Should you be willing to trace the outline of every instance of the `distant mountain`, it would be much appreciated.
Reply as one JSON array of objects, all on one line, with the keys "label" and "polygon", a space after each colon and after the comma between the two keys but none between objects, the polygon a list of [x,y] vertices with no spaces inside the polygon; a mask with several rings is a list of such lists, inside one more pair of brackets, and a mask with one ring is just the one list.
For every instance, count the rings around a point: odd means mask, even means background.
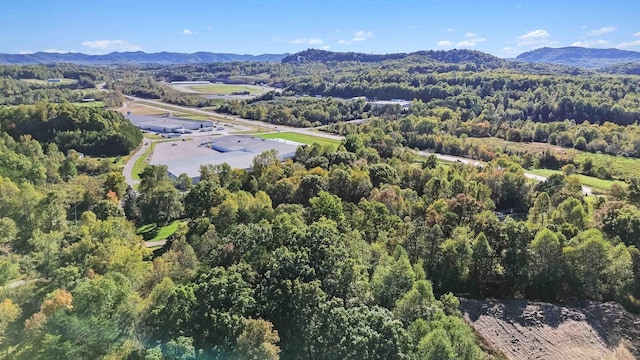
[{"label": "distant mountain", "polygon": [[115,52],[103,55],[89,55],[81,53],[51,53],[39,52],[31,54],[4,54],[0,53],[0,64],[40,64],[63,63],[88,64],[100,65],[119,64],[125,63],[134,64],[152,63],[159,64],[188,64],[218,62],[253,61],[254,62],[277,62],[289,54],[238,55],[234,54],[199,52],[191,54],[169,52],[149,53],[139,51],[137,52]]},{"label": "distant mountain", "polygon": [[379,62],[389,60],[399,60],[409,58],[419,58],[446,63],[462,64],[467,63],[472,63],[489,67],[496,68],[503,66],[506,61],[489,54],[473,50],[468,50],[464,49],[460,50],[438,51],[421,51],[409,53],[377,54],[369,54],[349,52],[334,52],[315,49],[308,49],[308,50],[286,56],[282,60],[283,63],[297,62],[328,62],[351,61],[357,61],[364,63]]},{"label": "distant mountain", "polygon": [[577,47],[551,48],[545,47],[521,54],[515,59],[521,61],[535,63],[543,63],[560,64],[588,68],[602,68],[616,64],[634,62],[640,62],[640,52],[615,49],[597,49]]}]

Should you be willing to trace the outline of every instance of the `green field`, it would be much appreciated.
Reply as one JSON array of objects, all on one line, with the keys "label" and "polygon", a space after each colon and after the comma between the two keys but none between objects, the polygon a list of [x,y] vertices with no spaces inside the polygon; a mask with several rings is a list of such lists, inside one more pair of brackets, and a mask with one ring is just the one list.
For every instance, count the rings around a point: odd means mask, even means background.
[{"label": "green field", "polygon": [[504,150],[509,149],[512,151],[524,151],[535,154],[540,154],[546,150],[550,151],[558,157],[572,159],[578,166],[588,158],[592,159],[594,169],[595,168],[602,166],[609,170],[614,178],[622,179],[632,175],[640,175],[640,159],[609,155],[592,153],[571,148],[565,148],[545,143],[533,143],[512,142],[497,138],[467,138],[466,141],[472,144],[484,145],[494,149],[499,146]]},{"label": "green field", "polygon": [[223,94],[225,95],[230,94],[233,92],[238,92],[249,91],[253,95],[264,93],[265,89],[260,87],[245,85],[216,84],[212,84],[198,85],[188,86],[189,89],[209,94]]},{"label": "green field", "polygon": [[102,108],[105,106],[104,102],[100,101],[96,101],[92,102],[77,102],[71,103],[74,105],[84,107],[91,107]]},{"label": "green field", "polygon": [[304,144],[312,144],[317,143],[324,146],[328,146],[335,150],[340,144],[342,141],[321,137],[301,134],[289,132],[284,132],[280,133],[275,133],[255,135],[258,137],[269,139],[280,139],[292,141]]},{"label": "green field", "polygon": [[[578,174],[576,174],[580,180],[582,185],[588,186],[601,191],[609,191],[614,183],[623,184],[619,181],[614,181],[601,179],[594,177]],[[561,174],[562,172],[558,170],[544,169],[528,169],[527,172],[537,175],[548,177],[554,174]]]},{"label": "green field", "polygon": [[156,224],[151,224],[145,225],[137,229],[136,233],[139,235],[142,235],[145,241],[157,241],[166,239],[175,233],[181,221],[176,219],[174,222],[163,227],[158,228]]},{"label": "green field", "polygon": [[62,78],[60,82],[52,83],[48,82],[47,80],[33,79],[22,79],[23,82],[34,84],[43,85],[50,85],[54,86],[59,85],[66,85],[73,84],[78,82],[78,80],[74,79],[72,79]]}]

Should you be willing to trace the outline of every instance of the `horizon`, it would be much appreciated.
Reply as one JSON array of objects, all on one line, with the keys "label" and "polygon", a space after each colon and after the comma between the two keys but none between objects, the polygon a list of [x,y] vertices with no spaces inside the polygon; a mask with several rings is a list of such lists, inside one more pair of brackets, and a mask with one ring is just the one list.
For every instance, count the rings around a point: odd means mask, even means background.
[{"label": "horizon", "polygon": [[66,0],[43,4],[36,0],[5,4],[5,19],[0,27],[0,53],[12,54],[55,53],[80,53],[92,55],[102,55],[114,52],[164,52],[187,53],[203,52],[253,55],[295,53],[311,48],[333,51],[383,54],[435,50],[467,49],[476,50],[502,58],[512,58],[522,53],[544,47],[562,47],[611,48],[640,51],[640,28],[629,10],[638,6],[633,1],[623,0],[612,6],[591,0],[573,4],[547,1],[513,3],[501,1],[481,3],[464,0],[453,3],[426,4],[416,0],[395,4],[374,0],[365,6],[329,0],[317,4],[307,1],[292,3],[282,0],[264,3],[257,0],[219,4],[197,0],[183,3],[178,8],[170,0],[158,0],[151,7],[143,1],[115,0],[106,4],[98,3],[87,6],[76,1]]},{"label": "horizon", "polygon": [[[154,54],[169,53],[191,55],[199,53],[205,53],[229,55],[251,56],[280,55],[291,55],[295,53],[265,53],[257,54],[235,53],[217,53],[206,51],[184,52],[179,52],[163,50],[156,52],[147,52],[140,50],[135,51],[115,51],[103,54],[90,54],[79,52],[54,52],[40,51],[32,53],[15,54],[3,53],[0,52],[1,55],[23,55],[46,54],[79,54],[93,56],[104,56],[114,54],[142,53],[147,54]],[[640,51],[614,48],[590,48],[577,46],[555,47],[550,47],[546,46],[530,50],[526,52],[544,49],[557,49],[572,48],[587,49],[610,50],[618,50],[635,52],[640,53]],[[405,53],[407,54],[424,51],[443,51],[466,50],[485,52],[476,49],[456,48],[444,50],[440,49],[427,49],[417,50]],[[295,52],[297,53],[309,50],[317,50],[338,53],[347,53],[351,51],[335,51],[316,48],[308,48]],[[502,57],[487,53],[488,54],[505,60],[514,59],[518,56],[525,53],[524,52],[516,56],[510,57]],[[370,53],[368,54],[383,55],[398,54],[396,53]]]}]

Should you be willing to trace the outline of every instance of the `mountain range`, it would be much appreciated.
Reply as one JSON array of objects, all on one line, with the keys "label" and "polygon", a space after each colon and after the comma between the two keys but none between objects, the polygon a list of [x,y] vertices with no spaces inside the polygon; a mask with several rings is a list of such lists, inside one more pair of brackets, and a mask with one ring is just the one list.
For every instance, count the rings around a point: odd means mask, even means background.
[{"label": "mountain range", "polygon": [[618,64],[627,63],[640,62],[640,52],[623,50],[611,48],[612,49],[600,49],[577,47],[572,47],[552,48],[546,47],[523,53],[516,57],[516,60],[534,63],[545,63],[567,65],[585,68],[602,68]]},{"label": "mountain range", "polygon": [[6,54],[0,53],[0,64],[39,64],[62,63],[89,64],[98,65],[121,64],[141,64],[145,63],[166,64],[187,64],[221,62],[250,61],[263,62],[277,62],[289,54],[277,54],[245,55],[222,53],[198,52],[190,54],[170,52],[148,53],[140,51],[136,52],[114,52],[102,55],[89,55],[81,53],[57,53],[39,52],[31,54]]},{"label": "mountain range", "polygon": [[585,68],[612,68],[616,71],[624,64],[623,69],[637,69],[640,62],[640,52],[615,49],[597,49],[577,47],[550,48],[546,47],[523,53],[513,59],[508,60],[475,50],[457,49],[446,51],[420,51],[409,53],[379,54],[369,54],[349,52],[334,52],[315,49],[310,49],[294,54],[278,54],[244,55],[224,53],[197,52],[191,54],[171,52],[148,53],[142,52],[117,52],[101,55],[91,55],[80,53],[57,53],[39,52],[31,54],[0,54],[0,64],[36,64],[69,63],[92,65],[131,64],[186,64],[245,61],[266,62],[332,62],[341,61],[378,62],[388,60],[399,60],[407,58],[433,60],[444,63],[472,63],[490,68],[502,67],[511,60],[532,63],[544,63]]}]

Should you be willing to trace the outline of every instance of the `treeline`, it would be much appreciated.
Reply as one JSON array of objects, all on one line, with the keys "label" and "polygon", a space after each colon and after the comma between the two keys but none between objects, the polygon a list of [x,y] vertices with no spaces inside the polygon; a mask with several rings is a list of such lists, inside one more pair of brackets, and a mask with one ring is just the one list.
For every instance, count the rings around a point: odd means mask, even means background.
[{"label": "treeline", "polygon": [[368,116],[371,106],[363,99],[352,101],[345,101],[328,98],[320,99],[307,97],[294,99],[281,96],[274,92],[271,92],[252,100],[232,100],[219,107],[217,111],[255,120],[264,121],[274,124],[301,127],[319,126],[342,121],[348,121]]},{"label": "treeline", "polygon": [[112,111],[88,107],[80,107],[65,103],[60,105],[41,102],[35,105],[6,108],[0,108],[0,126],[16,140],[27,135],[44,144],[56,144],[60,150],[66,152],[72,149],[90,155],[126,155],[140,144],[142,140],[142,133],[119,113]]}]

